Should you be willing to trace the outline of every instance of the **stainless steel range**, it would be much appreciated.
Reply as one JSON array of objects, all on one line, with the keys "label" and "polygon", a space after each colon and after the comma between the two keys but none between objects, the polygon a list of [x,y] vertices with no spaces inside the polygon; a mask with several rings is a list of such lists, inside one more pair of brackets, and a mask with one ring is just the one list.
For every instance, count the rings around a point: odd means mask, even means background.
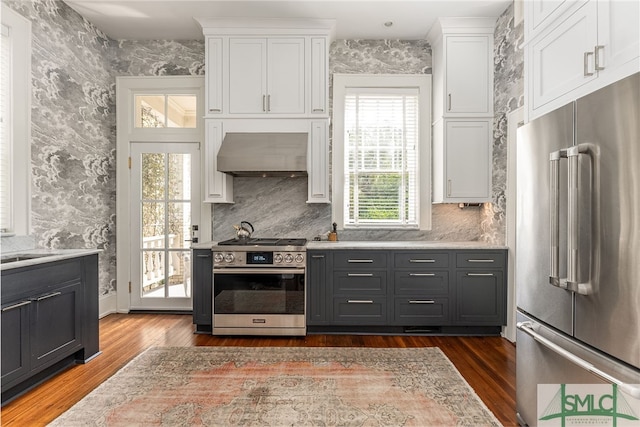
[{"label": "stainless steel range", "polygon": [[306,239],[251,238],[224,240],[212,248],[214,261],[213,270],[213,320],[212,335],[283,335],[302,336],[306,334],[305,308],[306,266]]}]

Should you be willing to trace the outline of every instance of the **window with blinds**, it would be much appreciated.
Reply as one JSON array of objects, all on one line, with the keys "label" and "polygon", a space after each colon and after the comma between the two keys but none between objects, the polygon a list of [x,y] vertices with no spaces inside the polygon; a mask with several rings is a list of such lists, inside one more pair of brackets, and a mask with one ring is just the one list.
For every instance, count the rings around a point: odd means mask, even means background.
[{"label": "window with blinds", "polygon": [[0,231],[4,233],[12,231],[13,226],[11,206],[12,190],[11,179],[12,175],[11,168],[11,115],[10,103],[11,95],[11,45],[10,30],[8,26],[2,24],[0,70],[0,163]]},{"label": "window with blinds", "polygon": [[370,224],[401,226],[416,226],[418,215],[418,195],[419,105],[417,88],[347,88],[344,109],[345,172],[344,193],[348,198],[345,204],[344,220],[347,225]]}]

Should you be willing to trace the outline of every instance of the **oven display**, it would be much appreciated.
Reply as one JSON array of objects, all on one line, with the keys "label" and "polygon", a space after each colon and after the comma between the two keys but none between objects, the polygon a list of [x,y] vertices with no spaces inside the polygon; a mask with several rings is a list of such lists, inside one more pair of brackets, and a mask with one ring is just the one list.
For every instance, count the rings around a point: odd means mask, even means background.
[{"label": "oven display", "polygon": [[246,261],[247,264],[260,264],[264,265],[264,264],[268,265],[273,264],[273,252],[247,252],[247,256]]}]

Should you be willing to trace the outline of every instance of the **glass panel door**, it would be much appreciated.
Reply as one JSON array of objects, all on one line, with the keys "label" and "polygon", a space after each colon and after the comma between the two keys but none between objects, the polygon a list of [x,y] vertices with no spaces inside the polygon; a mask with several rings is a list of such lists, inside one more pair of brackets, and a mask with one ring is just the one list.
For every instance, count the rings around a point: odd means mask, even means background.
[{"label": "glass panel door", "polygon": [[191,243],[199,222],[200,203],[199,198],[199,143],[131,143],[132,163],[132,228],[131,305],[131,309],[156,309],[191,310],[192,283],[191,272]]}]

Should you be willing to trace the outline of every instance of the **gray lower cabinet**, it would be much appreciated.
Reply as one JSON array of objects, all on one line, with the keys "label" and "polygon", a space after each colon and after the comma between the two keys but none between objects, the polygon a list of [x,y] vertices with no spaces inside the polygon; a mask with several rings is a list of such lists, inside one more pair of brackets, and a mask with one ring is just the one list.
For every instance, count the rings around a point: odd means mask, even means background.
[{"label": "gray lower cabinet", "polygon": [[388,282],[387,253],[375,251],[334,251],[332,255],[333,261],[332,279],[329,286],[331,296],[332,318],[332,324],[383,325],[388,322],[388,307],[387,286]]},{"label": "gray lower cabinet", "polygon": [[2,272],[1,342],[2,346],[1,363],[2,403],[6,402],[51,375],[71,364],[85,362],[99,354],[97,254],[76,258],[39,264],[33,266],[6,270]]},{"label": "gray lower cabinet", "polygon": [[327,285],[329,282],[327,275],[330,271],[328,264],[331,260],[331,253],[323,251],[309,251],[307,255],[307,269],[306,273],[307,287],[307,309],[306,314],[307,320],[307,324],[316,325],[328,324],[330,317],[330,312],[327,306]]},{"label": "gray lower cabinet", "polygon": [[194,249],[193,252],[192,276],[194,281],[193,288],[193,322],[196,326],[196,332],[203,333],[212,333],[213,297],[212,293],[213,279],[213,252],[209,249]]},{"label": "gray lower cabinet", "polygon": [[506,250],[353,250],[308,250],[307,287],[307,324],[311,332],[335,331],[346,332],[415,332],[455,334],[499,334],[502,325],[506,325]]},{"label": "gray lower cabinet", "polygon": [[501,325],[506,324],[506,285],[505,281],[506,253],[502,252],[474,251],[456,253],[456,308],[455,323],[459,325]]},{"label": "gray lower cabinet", "polygon": [[394,306],[393,324],[404,326],[449,325],[451,321],[451,308],[449,276],[449,252],[399,251],[390,253],[394,260],[394,279],[393,284]]}]

